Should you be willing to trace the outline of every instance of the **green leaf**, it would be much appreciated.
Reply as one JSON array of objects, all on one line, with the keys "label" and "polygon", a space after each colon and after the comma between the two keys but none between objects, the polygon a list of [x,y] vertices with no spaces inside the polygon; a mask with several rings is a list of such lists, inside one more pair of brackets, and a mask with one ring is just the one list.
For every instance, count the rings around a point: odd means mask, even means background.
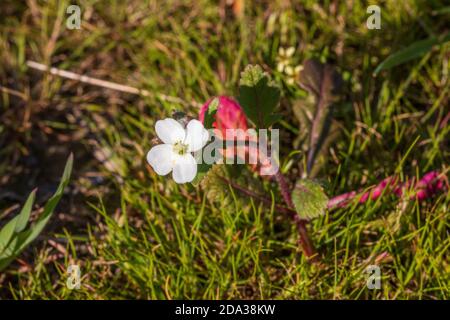
[{"label": "green leaf", "polygon": [[280,89],[271,79],[267,73],[263,71],[261,67],[257,65],[248,65],[241,74],[238,100],[248,118],[255,124],[257,128],[269,128],[273,123],[279,119],[274,113],[275,110],[279,103],[280,97]]},{"label": "green leaf", "polygon": [[441,45],[446,42],[450,41],[450,33],[442,37],[433,37],[415,42],[407,47],[398,51],[398,52],[392,54],[379,64],[377,68],[375,69],[374,74],[375,75],[384,70],[386,70],[414,59],[422,56],[429,52],[436,45]]},{"label": "green leaf", "polygon": [[5,249],[6,249],[12,238],[14,234],[16,224],[18,219],[16,217],[12,219],[0,230],[0,256]]},{"label": "green leaf", "polygon": [[445,7],[438,9],[434,11],[433,10],[433,14],[437,15],[444,14],[450,14],[450,6],[446,6],[448,7]]},{"label": "green leaf", "polygon": [[11,241],[8,244],[0,254],[0,259],[3,259],[11,257],[15,257],[16,253],[17,253],[17,249],[16,249],[18,245],[20,236],[23,232],[19,234],[20,235],[15,234]]},{"label": "green leaf", "polygon": [[69,182],[73,165],[73,155],[71,154],[68,159],[59,185],[55,193],[46,204],[42,214],[38,220],[29,228],[25,230],[28,221],[30,216],[31,210],[35,197],[35,190],[30,194],[26,202],[19,215],[14,218],[6,224],[4,228],[0,232],[0,271],[8,266],[41,232],[51,217],[54,210],[61,198],[65,188]]},{"label": "green leaf", "polygon": [[300,218],[305,219],[310,219],[318,217],[324,214],[327,207],[328,199],[322,187],[317,183],[310,180],[303,179],[297,181],[296,185],[292,193],[292,198],[294,205],[296,211]]},{"label": "green leaf", "polygon": [[61,193],[63,192],[65,187],[68,185],[72,171],[73,165],[73,156],[72,152],[69,156],[65,166],[63,174],[61,178],[60,183],[56,192],[54,196],[59,193]]},{"label": "green leaf", "polygon": [[10,257],[6,258],[0,258],[0,271],[7,267],[14,259],[14,257]]},{"label": "green leaf", "polygon": [[207,110],[206,111],[204,117],[204,126],[206,129],[210,129],[214,127],[212,126],[216,119],[215,120],[216,113],[218,109],[219,105],[219,100],[218,98],[214,98],[210,103]]},{"label": "green leaf", "polygon": [[31,212],[32,206],[34,202],[36,190],[33,190],[30,194],[27,200],[20,213],[15,217],[8,222],[0,231],[0,255],[2,255],[5,250],[9,247],[10,241],[14,238],[15,234],[21,232],[25,228],[30,216]]},{"label": "green leaf", "polygon": [[24,230],[27,224],[30,217],[31,211],[35,198],[36,193],[36,189],[30,193],[30,194],[26,202],[18,216],[15,228],[15,232],[20,232]]},{"label": "green leaf", "polygon": [[30,229],[30,233],[23,241],[20,245],[19,250],[22,250],[30,243],[40,234],[50,218],[56,206],[59,202],[63,194],[65,188],[69,182],[72,170],[73,164],[73,154],[71,154],[68,159],[59,185],[57,190],[53,196],[49,200],[46,204],[43,212],[39,219],[36,222]]}]

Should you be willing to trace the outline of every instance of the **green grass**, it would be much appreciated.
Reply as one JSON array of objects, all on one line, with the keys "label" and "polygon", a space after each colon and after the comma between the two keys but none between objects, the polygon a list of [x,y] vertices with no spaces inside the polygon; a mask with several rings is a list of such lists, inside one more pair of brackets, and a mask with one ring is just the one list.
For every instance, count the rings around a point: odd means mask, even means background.
[{"label": "green grass", "polygon": [[[227,201],[214,201],[199,187],[175,184],[170,178],[156,176],[144,159],[155,135],[153,123],[179,109],[197,117],[198,104],[217,94],[236,95],[240,73],[248,63],[257,63],[273,74],[282,87],[281,157],[287,177],[292,185],[306,164],[300,136],[308,129],[300,126],[294,112],[307,98],[303,89],[285,82],[286,76],[276,71],[278,47],[296,46],[295,65],[312,56],[337,67],[346,80],[344,94],[334,113],[339,135],[323,158],[315,178],[325,185],[329,196],[369,186],[397,172],[404,180],[432,170],[445,170],[449,162],[449,125],[440,125],[449,111],[449,43],[415,60],[372,77],[375,67],[388,55],[416,41],[449,32],[444,1],[396,0],[377,1],[382,9],[382,30],[365,29],[367,1],[294,1],[288,6],[285,1],[248,2],[241,22],[228,11],[222,16],[216,1],[166,1],[79,1],[84,16],[81,30],[65,30],[65,1],[30,1],[35,7],[10,1],[0,3],[0,10],[7,13],[0,23],[0,86],[14,90],[15,94],[1,93],[0,105],[0,226],[19,210],[19,206],[34,187],[39,187],[37,203],[44,203],[57,180],[69,152],[75,155],[73,178],[61,204],[39,239],[0,275],[0,298],[29,299],[238,299],[450,299],[449,230],[449,194],[444,192],[422,203],[386,196],[381,199],[328,212],[308,225],[309,233],[321,257],[319,264],[307,262],[298,245],[296,229],[287,216],[248,198],[242,202],[238,191],[230,188]],[[46,75],[26,68],[26,59],[51,64],[59,68],[149,90],[150,97],[139,97]],[[381,266],[382,289],[367,290],[365,268],[372,263]],[[81,265],[82,283],[80,290],[66,289],[67,269],[69,264]],[[262,181],[265,194],[281,205],[282,199],[274,182]],[[182,98],[184,104],[171,103],[161,98],[161,94]],[[36,205],[34,217],[40,212]]]}]

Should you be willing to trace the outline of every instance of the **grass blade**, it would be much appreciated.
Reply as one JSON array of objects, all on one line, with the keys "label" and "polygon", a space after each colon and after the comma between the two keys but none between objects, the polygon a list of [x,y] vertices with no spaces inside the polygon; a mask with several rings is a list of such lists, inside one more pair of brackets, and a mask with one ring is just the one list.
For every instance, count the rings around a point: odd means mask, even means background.
[{"label": "grass blade", "polygon": [[59,202],[63,194],[65,188],[69,182],[72,170],[73,164],[73,154],[71,154],[68,159],[59,185],[57,190],[50,200],[45,204],[44,210],[41,216],[37,221],[30,229],[28,236],[23,239],[18,245],[19,247],[19,251],[21,251],[30,243],[41,233],[51,216],[56,206]]},{"label": "grass blade", "polygon": [[441,38],[433,37],[415,42],[407,47],[391,55],[378,65],[374,72],[375,76],[380,72],[394,67],[424,55],[425,54],[432,50],[435,45],[441,45],[446,42],[450,40],[450,33]]},{"label": "grass blade", "polygon": [[5,268],[41,233],[48,221],[50,219],[55,208],[62,196],[65,188],[69,182],[73,165],[73,154],[71,154],[68,159],[59,185],[55,193],[46,204],[43,212],[41,216],[33,226],[25,230],[28,221],[31,213],[32,206],[34,202],[36,190],[32,191],[20,213],[5,225],[0,231],[0,270]]},{"label": "grass blade", "polygon": [[21,211],[17,217],[17,221],[15,227],[15,231],[16,233],[20,232],[24,230],[30,217],[31,211],[35,198],[36,193],[36,189],[35,188],[30,194],[26,202]]}]

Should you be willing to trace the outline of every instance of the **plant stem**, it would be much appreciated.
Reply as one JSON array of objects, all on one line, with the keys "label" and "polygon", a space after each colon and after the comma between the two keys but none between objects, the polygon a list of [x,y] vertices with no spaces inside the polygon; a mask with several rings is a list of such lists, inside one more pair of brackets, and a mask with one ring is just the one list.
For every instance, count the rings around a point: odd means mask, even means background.
[{"label": "plant stem", "polygon": [[[238,184],[237,184],[222,176],[218,176],[218,177],[233,188],[237,190],[250,197],[255,198],[259,200],[264,203],[272,205],[272,200],[265,197],[243,187]],[[294,210],[290,208],[278,205],[275,204],[274,206],[276,210],[290,215],[296,214],[295,210]]]},{"label": "plant stem", "polygon": [[[352,200],[359,196],[360,198],[359,203],[363,203],[369,200],[369,199],[374,200],[381,195],[380,191],[374,190],[378,187],[380,189],[385,188],[387,183],[383,182],[392,178],[391,176],[378,184],[369,187],[370,191],[357,191],[355,190],[338,195],[329,199],[327,207],[330,210],[347,206]],[[416,191],[411,198],[417,197],[417,192],[424,189],[429,191],[427,195],[431,195],[444,188],[443,183],[446,182],[445,175],[445,171],[435,177],[424,185],[420,186],[412,185]],[[246,195],[257,199],[264,203],[272,205],[272,200],[231,181],[224,177],[219,176],[223,181]],[[279,211],[290,215],[294,218],[296,211],[291,207],[282,206],[275,204],[275,208]],[[390,186],[396,195],[399,195],[401,190],[411,185],[411,181],[406,183],[400,183],[393,188]],[[284,185],[282,193],[288,190],[287,185],[282,177],[281,182]],[[435,171],[431,171],[424,175],[430,175],[435,173]],[[417,199],[420,201],[425,199],[425,196]],[[286,199],[285,194],[282,198]],[[302,221],[307,222],[307,220],[303,220]],[[288,198],[290,198],[288,192]]]},{"label": "plant stem", "polygon": [[[316,253],[308,234],[306,226],[306,221],[301,219],[295,211],[294,214],[291,214],[292,217],[297,226],[299,232],[300,238],[300,243],[302,247],[304,253],[308,258],[314,256]],[[283,175],[279,169],[275,175],[275,179],[279,185],[280,191],[286,204],[291,208],[294,207],[290,193],[290,190],[286,181]]]},{"label": "plant stem", "polygon": [[[412,179],[403,183],[393,176],[384,179],[379,183],[369,188],[370,190],[365,192],[357,191],[351,191],[334,197],[329,200],[327,206],[329,210],[345,207],[353,200],[359,196],[359,203],[364,203],[370,199],[374,200],[381,196],[385,193],[387,188],[400,197],[407,188],[413,188],[415,193],[409,198],[421,201],[441,190],[448,189],[448,182],[445,176],[446,171],[439,173],[436,171],[432,171],[425,174],[422,179],[416,182]],[[275,179],[279,185],[280,191],[287,206],[274,205],[275,209],[288,215],[293,219],[297,226],[300,238],[300,243],[304,252],[307,257],[313,257],[316,253],[307,232],[306,225],[309,222],[300,218],[294,209],[289,187],[282,173],[279,170],[275,175]],[[235,189],[250,197],[255,198],[264,203],[272,205],[273,201],[223,177],[218,177]]]},{"label": "plant stem", "polygon": [[[289,214],[289,216],[293,219],[297,226],[300,238],[300,244],[305,254],[309,258],[316,254],[313,246],[309,238],[306,227],[307,220],[300,219],[298,215],[295,210],[291,209],[293,205],[288,186],[283,175],[278,171],[275,177],[280,187],[280,190],[286,203],[290,207],[284,207],[276,205],[274,206],[278,211]],[[266,198],[231,181],[225,177],[219,176],[219,178],[232,187],[240,191],[250,197],[256,198],[265,203],[272,204],[272,200]]]},{"label": "plant stem", "polygon": [[364,203],[370,200],[375,200],[384,195],[390,193],[394,194],[399,197],[403,196],[408,189],[411,189],[410,199],[416,199],[420,201],[424,200],[436,193],[447,188],[446,185],[448,183],[445,175],[446,171],[440,173],[437,171],[431,171],[427,173],[418,181],[414,178],[408,179],[404,182],[401,182],[397,176],[390,176],[384,179],[377,184],[368,188],[369,190],[364,192],[360,191],[352,191],[334,197],[329,200],[327,205],[328,209],[332,209],[344,207],[357,197],[359,197],[358,203]]}]

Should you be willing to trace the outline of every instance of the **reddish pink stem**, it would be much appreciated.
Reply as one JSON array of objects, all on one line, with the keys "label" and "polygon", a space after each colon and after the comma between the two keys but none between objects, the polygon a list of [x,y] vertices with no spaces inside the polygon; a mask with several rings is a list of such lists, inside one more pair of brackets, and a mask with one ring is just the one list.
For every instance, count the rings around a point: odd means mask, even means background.
[{"label": "reddish pink stem", "polygon": [[403,195],[409,189],[413,190],[413,192],[409,199],[416,199],[420,201],[427,199],[436,193],[443,190],[444,188],[448,188],[448,182],[445,175],[436,171],[427,172],[417,183],[415,178],[402,182],[395,176],[391,176],[382,180],[380,183],[371,187],[370,190],[362,193],[361,192],[353,191],[339,195],[330,199],[327,206],[330,209],[346,206],[350,201],[360,195],[358,203],[366,203],[369,199],[376,200],[384,194],[392,193],[399,197]]},{"label": "reddish pink stem", "polygon": [[[308,258],[313,257],[313,261],[317,261],[317,256],[315,256],[315,250],[313,245],[309,237],[306,226],[306,220],[301,220],[297,213],[296,214],[295,210],[292,216],[297,226],[300,237],[300,243],[302,247],[304,253]],[[275,179],[280,187],[280,191],[286,203],[290,208],[294,207],[288,185],[280,170],[275,175]]]}]

